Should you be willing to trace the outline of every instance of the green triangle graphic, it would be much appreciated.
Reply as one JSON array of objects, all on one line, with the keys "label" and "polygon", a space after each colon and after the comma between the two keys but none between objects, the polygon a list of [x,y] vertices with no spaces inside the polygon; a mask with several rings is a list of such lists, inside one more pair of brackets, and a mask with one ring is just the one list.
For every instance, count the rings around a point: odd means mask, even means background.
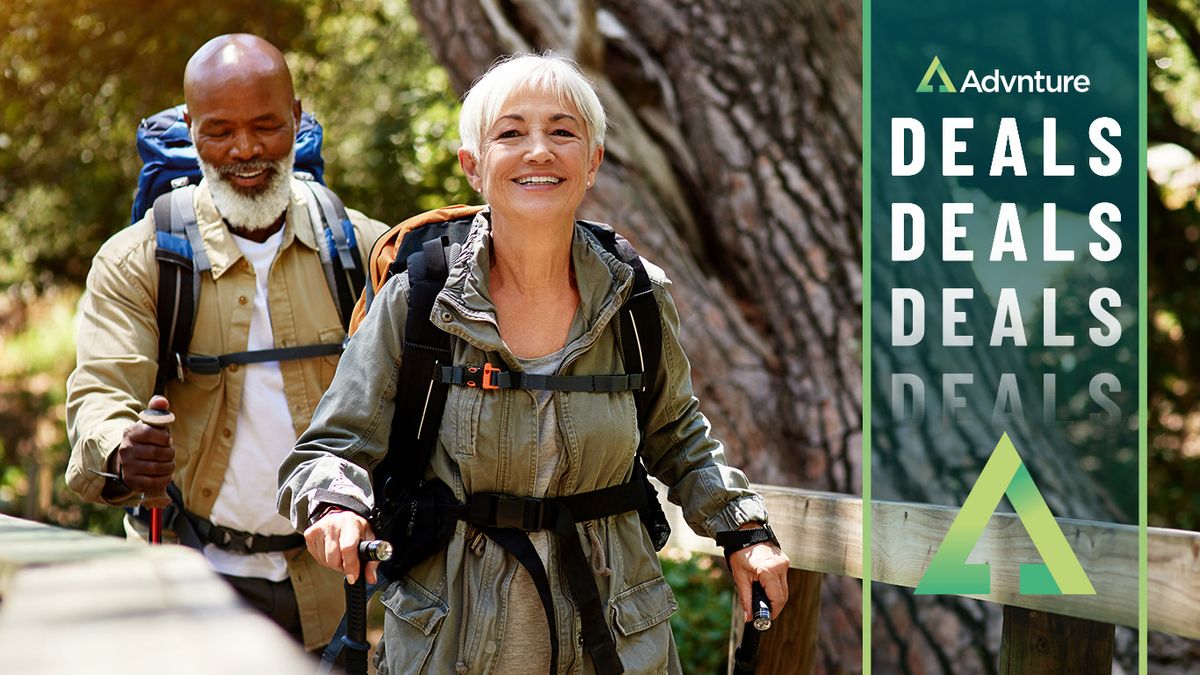
[{"label": "green triangle graphic", "polygon": [[1044,563],[1020,565],[1020,593],[1030,595],[1092,595],[1096,592],[1006,433],[1001,438],[934,556],[916,589],[915,594],[984,595],[990,593],[990,564],[968,564],[967,559],[1003,496],[1007,496]]},{"label": "green triangle graphic", "polygon": [[936,73],[942,82],[938,87],[939,93],[954,93],[957,91],[937,56],[934,56],[929,67],[925,73],[919,85],[916,90],[919,93],[929,93],[933,91],[933,87],[931,83],[932,77]]}]

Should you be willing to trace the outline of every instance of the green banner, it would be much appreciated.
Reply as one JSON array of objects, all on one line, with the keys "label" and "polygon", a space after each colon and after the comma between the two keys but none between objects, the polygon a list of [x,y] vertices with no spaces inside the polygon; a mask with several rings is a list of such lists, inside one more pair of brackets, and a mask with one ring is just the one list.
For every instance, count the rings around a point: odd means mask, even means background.
[{"label": "green banner", "polygon": [[[1017,2],[975,3],[874,1],[867,4],[867,207],[869,215],[868,362],[870,406],[867,485],[872,499],[929,503],[961,508],[949,531],[931,552],[915,594],[989,594],[991,572],[1003,566],[1020,574],[1019,594],[1106,595],[1114,590],[1092,580],[1054,518],[1139,523],[1139,308],[1144,292],[1139,283],[1140,160],[1143,149],[1139,128],[1140,73],[1145,67],[1139,40],[1143,17],[1137,3]],[[1016,512],[1038,553],[1029,559],[975,559],[971,552],[994,511]],[[892,565],[889,551],[875,550],[874,561]],[[1137,562],[1132,560],[1127,583],[1137,584]],[[917,621],[927,605],[913,605]]]}]

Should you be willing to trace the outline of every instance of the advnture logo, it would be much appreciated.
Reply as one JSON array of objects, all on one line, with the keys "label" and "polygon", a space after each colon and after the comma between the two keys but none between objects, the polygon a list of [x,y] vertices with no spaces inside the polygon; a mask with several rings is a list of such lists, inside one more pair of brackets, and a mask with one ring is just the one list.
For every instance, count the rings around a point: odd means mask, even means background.
[{"label": "advnture logo", "polygon": [[[916,93],[964,93],[968,92],[981,93],[1086,93],[1091,87],[1090,79],[1087,75],[1077,74],[1065,74],[1050,75],[1044,74],[1039,70],[1032,74],[1004,74],[998,68],[981,76],[973,69],[968,71],[961,84],[956,88],[939,58],[935,55],[916,89]],[[935,87],[932,81],[935,75],[941,82]]]},{"label": "advnture logo", "polygon": [[916,90],[919,93],[929,93],[934,91],[931,80],[935,74],[940,78],[941,82],[936,89],[940,93],[956,93],[956,90],[944,67],[942,65],[938,57],[934,56],[930,65]]},{"label": "advnture logo", "polygon": [[1095,590],[1016,451],[1008,435],[1004,433],[930,563],[914,593],[921,594],[987,595],[991,588],[990,564],[967,564],[967,559],[1003,496],[1007,495],[1044,563],[1020,564],[1019,589],[1021,594],[1042,595],[1095,595]]}]

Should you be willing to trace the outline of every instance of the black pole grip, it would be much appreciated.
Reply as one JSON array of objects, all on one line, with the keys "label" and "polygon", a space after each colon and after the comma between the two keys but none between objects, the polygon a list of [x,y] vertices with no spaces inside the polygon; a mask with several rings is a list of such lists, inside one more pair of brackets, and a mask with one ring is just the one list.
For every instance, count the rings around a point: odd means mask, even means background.
[{"label": "black pole grip", "polygon": [[752,619],[745,624],[741,642],[734,653],[734,675],[754,675],[759,657],[759,643],[762,633],[771,628],[771,607],[764,590],[760,583],[754,582],[752,586],[751,611]]},{"label": "black pole grip", "polygon": [[358,553],[360,568],[355,583],[344,582],[347,626],[345,635],[342,639],[344,644],[346,671],[348,675],[367,675],[367,655],[370,648],[366,638],[367,620],[367,606],[365,572],[365,563],[373,561],[385,561],[391,557],[392,547],[388,542],[380,540],[371,540],[358,543]]}]

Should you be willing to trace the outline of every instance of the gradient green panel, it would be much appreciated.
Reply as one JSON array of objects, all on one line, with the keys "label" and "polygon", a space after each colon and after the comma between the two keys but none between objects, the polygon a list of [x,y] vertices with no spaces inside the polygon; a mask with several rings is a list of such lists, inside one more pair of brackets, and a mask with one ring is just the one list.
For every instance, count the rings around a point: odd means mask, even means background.
[{"label": "gradient green panel", "polygon": [[[873,0],[869,5],[868,173],[870,240],[868,304],[870,351],[869,483],[873,500],[912,501],[962,507],[955,537],[947,537],[935,555],[955,562],[922,582],[922,593],[986,593],[990,567],[1020,571],[1022,594],[1112,592],[1091,585],[1053,519],[1064,517],[1138,523],[1139,468],[1140,192],[1139,76],[1144,67],[1139,45],[1143,15],[1137,3],[1020,2],[970,3],[937,1],[926,3]],[[1018,513],[1040,556],[1031,559],[976,559],[971,549],[995,509]],[[1088,76],[1088,92],[979,92],[963,86],[971,70],[977,79],[997,75]],[[892,176],[893,118],[914,118],[924,129],[924,168],[912,176]],[[893,261],[893,203],[915,203],[924,214],[925,252],[916,260]],[[893,327],[893,292],[910,288],[924,299],[925,337],[913,346],[896,345]],[[1015,123],[1028,175],[988,175],[1001,126]],[[956,221],[967,229],[960,246],[973,252],[971,261],[944,261],[942,209],[946,203],[969,203],[975,212]],[[1120,155],[1121,167],[1113,176],[1096,175],[1087,160],[1104,154],[1089,137],[1092,123],[1105,116],[1117,121],[1121,135],[1105,137]],[[943,176],[943,123],[946,118],[970,118],[972,126],[955,134],[966,145],[957,162],[973,167],[973,176]],[[1096,260],[1088,246],[1112,244],[1090,226],[1089,213],[1104,201],[1119,210],[1120,221],[1106,221],[1122,248],[1114,261]],[[971,346],[944,346],[943,290],[965,288],[974,298],[956,303],[963,316],[956,332],[974,337]],[[1014,213],[1028,258],[989,260],[1000,220]],[[999,308],[1013,300],[1024,327],[1025,345],[1008,338],[990,345]],[[977,485],[1002,438],[1010,439],[1015,463],[998,484]],[[875,585],[874,614],[908,592]],[[1105,314],[1121,326],[1120,338],[1110,345],[1091,339],[1092,329],[1108,332]],[[1093,293],[1109,288],[1121,303],[1095,313]],[[1052,220],[1055,251],[1071,252],[1072,260],[1047,260],[1044,249]],[[918,623],[939,598],[907,599]],[[1074,176],[1045,175],[1047,156],[1074,169]],[[891,637],[878,619],[870,632],[877,651]],[[867,536],[874,545],[888,538],[876,528]],[[1045,118],[1055,119],[1054,141],[1046,135]],[[913,328],[912,316],[902,316],[902,330]],[[1070,336],[1074,344],[1057,344],[1054,336]],[[1127,578],[1137,580],[1136,563]]]}]

